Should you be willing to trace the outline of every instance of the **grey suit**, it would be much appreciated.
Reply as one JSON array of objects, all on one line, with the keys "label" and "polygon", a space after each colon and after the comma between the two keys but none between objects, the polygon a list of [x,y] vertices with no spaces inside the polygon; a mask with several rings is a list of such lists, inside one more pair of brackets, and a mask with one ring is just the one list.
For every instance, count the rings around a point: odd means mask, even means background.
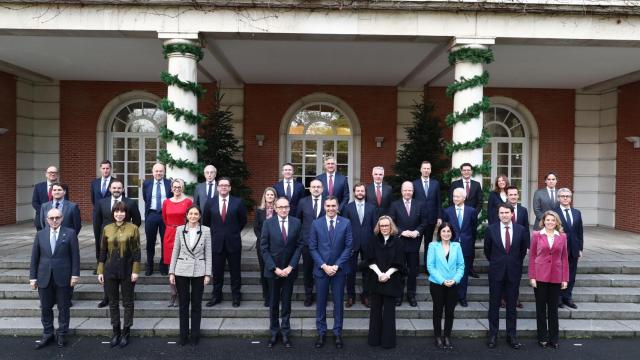
[{"label": "grey suit", "polygon": [[547,187],[543,187],[543,188],[536,190],[533,197],[533,207],[535,215],[535,221],[533,225],[533,230],[538,230],[541,228],[539,225],[542,215],[545,211],[556,209],[555,208],[559,205],[557,195],[558,188],[553,189],[555,193],[553,201],[550,197]]},{"label": "grey suit", "polygon": [[[193,203],[197,205],[202,212],[204,211],[205,205],[208,199],[207,194],[208,187],[207,182],[197,183],[194,193],[194,199]],[[217,195],[216,185],[218,184],[214,181],[212,185],[212,189],[213,195],[209,196],[211,197]]]},{"label": "grey suit", "polygon": [[177,276],[188,277],[194,277],[211,276],[212,263],[211,240],[209,227],[203,226],[199,229],[198,239],[192,248],[188,247],[188,242],[189,234],[184,232],[185,225],[177,226],[169,273]]}]

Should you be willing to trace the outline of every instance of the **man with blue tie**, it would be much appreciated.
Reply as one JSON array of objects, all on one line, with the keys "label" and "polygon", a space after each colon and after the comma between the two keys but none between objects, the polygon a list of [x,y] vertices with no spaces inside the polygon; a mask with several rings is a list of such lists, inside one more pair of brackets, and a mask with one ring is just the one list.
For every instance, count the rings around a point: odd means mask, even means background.
[{"label": "man with blue tie", "polygon": [[[45,174],[46,178],[46,181],[35,184],[32,197],[32,206],[35,210],[34,223],[35,226],[38,227],[40,223],[40,211],[42,204],[52,200],[52,193],[51,187],[54,182],[59,182],[59,173],[57,167],[53,166],[49,166],[46,170]],[[68,188],[64,185],[65,191],[65,199],[69,200],[69,195]]]},{"label": "man with blue tie", "polygon": [[[152,169],[153,179],[145,180],[143,184],[143,195],[145,203],[145,223],[146,245],[147,261],[145,275],[150,277],[153,273],[154,269],[155,248],[158,232],[160,235],[161,250],[164,247],[163,242],[165,227],[162,216],[162,204],[164,200],[173,196],[171,189],[171,182],[165,178],[165,169],[164,165],[160,163],[155,163]],[[168,267],[160,260],[159,267],[161,275],[168,275]]]},{"label": "man with blue tie", "polygon": [[[109,189],[113,178],[111,175],[112,165],[109,160],[103,160],[100,164],[100,170],[101,176],[93,180],[90,185],[92,208],[93,206],[92,216],[96,255],[96,259],[98,259],[100,250],[101,227],[98,224],[96,217],[98,210],[100,200],[112,196]],[[96,275],[96,270],[94,270],[94,275]]]},{"label": "man with blue tie", "polygon": [[282,167],[282,180],[273,185],[273,187],[276,191],[278,197],[286,197],[289,201],[291,209],[290,212],[291,216],[295,216],[297,208],[297,204],[304,195],[305,189],[303,184],[295,181],[294,174],[294,166],[290,163],[285,163]]},{"label": "man with blue tie", "polygon": [[199,207],[202,212],[205,207],[207,200],[217,195],[217,190],[215,178],[217,174],[217,169],[212,165],[207,165],[204,169],[205,182],[197,184],[195,190],[194,195],[194,199],[193,203]]},{"label": "man with blue tie", "polygon": [[327,156],[324,161],[325,172],[315,177],[322,182],[323,188],[323,197],[335,196],[339,203],[339,213],[342,213],[349,201],[349,190],[348,179],[343,175],[336,171],[337,165],[335,158],[332,156]]},{"label": "man with blue tie", "polygon": [[582,257],[583,247],[583,223],[580,211],[572,207],[572,193],[570,189],[566,188],[562,188],[558,190],[559,206],[554,210],[559,216],[561,220],[563,229],[566,234],[567,238],[569,273],[569,280],[567,288],[561,291],[559,305],[561,308],[565,305],[573,309],[578,309],[572,298],[572,291],[575,283],[578,260]]},{"label": "man with blue tie", "polygon": [[423,202],[427,218],[424,233],[424,249],[425,269],[429,244],[431,243],[436,226],[440,226],[442,222],[442,205],[439,182],[435,179],[430,178],[432,167],[430,161],[423,161],[420,169],[421,177],[413,181],[414,192],[413,197]]},{"label": "man with blue tie", "polygon": [[[356,276],[358,265],[358,254],[363,261],[366,257],[369,240],[373,235],[373,230],[377,222],[377,211],[373,205],[365,202],[365,184],[358,183],[353,186],[354,201],[348,204],[343,215],[350,220],[352,228],[353,248],[352,254],[350,260],[350,267],[352,270],[347,276],[347,297],[345,306],[350,309],[355,302],[355,290]],[[369,308],[368,293],[368,269],[363,269],[362,274],[362,292],[360,296],[361,303]]]},{"label": "man with blue tie", "polygon": [[333,326],[334,344],[340,350],[344,345],[342,337],[343,311],[343,301],[346,276],[350,272],[349,261],[352,250],[352,231],[350,221],[337,215],[339,206],[337,198],[329,195],[324,202],[325,216],[317,219],[313,222],[309,242],[309,249],[315,263],[314,274],[317,289],[316,324],[318,335],[315,344],[316,349],[324,346],[327,331],[326,308],[330,287],[333,298],[333,312],[334,322]]},{"label": "man with blue tie", "polygon": [[54,208],[59,210],[63,213],[64,219],[60,226],[72,229],[76,232],[76,235],[78,235],[82,227],[80,211],[77,205],[73,202],[65,200],[65,194],[66,192],[63,186],[59,182],[54,182],[51,187],[52,191],[52,200],[42,204],[39,218],[40,222],[37,227],[38,230],[42,230],[47,226],[46,215],[48,211]]},{"label": "man with blue tie", "polygon": [[443,221],[448,222],[454,227],[454,231],[456,238],[451,241],[458,241],[461,245],[465,263],[465,271],[460,283],[458,290],[458,299],[461,306],[467,307],[468,303],[466,299],[467,293],[468,278],[471,268],[475,252],[475,245],[477,230],[477,213],[475,209],[465,204],[466,191],[462,188],[455,188],[452,195],[453,205],[443,211]]},{"label": "man with blue tie", "polygon": [[304,306],[309,308],[313,303],[313,297],[314,279],[313,275],[314,267],[314,261],[309,251],[309,240],[313,222],[317,219],[324,216],[324,212],[323,203],[324,199],[322,195],[323,191],[323,186],[320,181],[313,179],[310,184],[310,195],[301,199],[297,207],[295,217],[301,220],[302,224],[302,233],[304,246],[302,251],[303,265],[303,278],[305,295]]}]

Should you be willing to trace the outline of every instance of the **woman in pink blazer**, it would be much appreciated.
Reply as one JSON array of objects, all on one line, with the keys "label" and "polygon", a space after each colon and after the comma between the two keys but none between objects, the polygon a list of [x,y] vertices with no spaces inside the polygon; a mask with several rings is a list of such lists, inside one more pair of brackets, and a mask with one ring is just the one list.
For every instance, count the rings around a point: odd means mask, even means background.
[{"label": "woman in pink blazer", "polygon": [[537,332],[538,344],[544,348],[548,346],[558,349],[559,326],[558,319],[558,302],[560,290],[567,287],[569,276],[568,262],[567,239],[562,227],[558,214],[553,211],[546,211],[543,215],[539,225],[542,230],[533,232],[530,248],[528,274],[531,285],[534,289],[536,304]]}]

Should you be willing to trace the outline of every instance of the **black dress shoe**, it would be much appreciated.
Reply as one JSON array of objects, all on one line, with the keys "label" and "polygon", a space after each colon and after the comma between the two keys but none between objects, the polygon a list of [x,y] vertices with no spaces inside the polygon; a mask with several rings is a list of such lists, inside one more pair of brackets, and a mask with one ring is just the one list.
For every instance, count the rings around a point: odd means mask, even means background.
[{"label": "black dress shoe", "polygon": [[199,343],[199,336],[195,337],[192,336],[191,338],[191,342],[190,342],[192,346],[197,346]]},{"label": "black dress shoe", "polygon": [[558,349],[559,348],[559,344],[556,342],[552,342],[550,341],[548,345],[550,345],[548,346],[554,349]]},{"label": "black dress shoe", "polygon": [[437,349],[444,349],[444,345],[443,341],[441,337],[437,336],[436,338],[435,336],[435,345]]},{"label": "black dress shoe", "polygon": [[283,336],[282,341],[285,348],[292,348],[292,344],[289,337],[287,336]]},{"label": "black dress shoe", "polygon": [[479,273],[478,275],[475,271],[471,270],[470,269],[469,276],[470,276],[474,278],[479,278]]},{"label": "black dress shoe", "polygon": [[518,350],[522,348],[522,344],[514,337],[515,338],[509,338],[508,336],[507,341],[508,345],[509,344],[512,349]]},{"label": "black dress shoe", "polygon": [[316,349],[317,348],[321,348],[324,346],[326,338],[325,335],[318,335],[314,345]]},{"label": "black dress shoe", "polygon": [[216,305],[217,304],[221,303],[221,299],[216,297],[215,297],[211,299],[211,300],[206,303],[206,307],[211,307]]},{"label": "black dress shoe", "polygon": [[460,306],[464,307],[468,307],[468,302],[464,299],[459,301]]},{"label": "black dress shoe", "polygon": [[232,307],[236,308],[240,306],[240,299],[233,299],[232,302]]},{"label": "black dress shoe", "polygon": [[444,348],[448,350],[452,350],[453,348],[453,346],[449,337],[444,337],[444,342],[443,340],[444,346]]},{"label": "black dress shoe", "polygon": [[417,302],[415,296],[411,296],[408,301],[409,301],[409,305],[412,307],[417,307]]},{"label": "black dress shoe", "polygon": [[401,298],[397,298],[395,304],[396,307],[398,307],[402,306],[402,300]]},{"label": "black dress shoe", "polygon": [[56,339],[56,343],[58,348],[63,348],[65,345],[65,336],[63,335],[57,335]]},{"label": "black dress shoe", "polygon": [[40,341],[35,345],[35,349],[38,350],[43,348],[54,341],[54,335],[50,334],[52,335],[43,335]]},{"label": "black dress shoe", "polygon": [[312,297],[310,296],[306,296],[304,302],[304,306],[307,307],[311,307],[313,303]]},{"label": "black dress shoe", "polygon": [[73,302],[71,301],[69,301],[69,306],[70,308],[73,307]]},{"label": "black dress shoe", "polygon": [[188,338],[180,338],[179,342],[178,343],[179,346],[184,346],[189,343],[189,342]]},{"label": "black dress shoe", "polygon": [[565,305],[572,309],[576,309],[578,308],[576,304],[571,300],[569,300],[564,302]]},{"label": "black dress shoe", "polygon": [[549,342],[545,341],[540,340],[537,342],[540,347],[543,348],[543,349],[547,347],[548,343]]},{"label": "black dress shoe", "polygon": [[147,268],[145,272],[145,276],[150,276],[154,273],[153,272],[151,269]]},{"label": "black dress shoe", "polygon": [[277,342],[277,335],[274,335],[268,340],[267,345],[268,348],[273,348],[274,346]]},{"label": "black dress shoe", "polygon": [[497,337],[495,336],[491,336],[488,341],[487,344],[488,348],[492,349],[496,348],[497,344]]},{"label": "black dress shoe", "polygon": [[103,308],[109,305],[109,300],[108,298],[104,298],[101,302],[98,303],[97,307],[99,308]]},{"label": "black dress shoe", "polygon": [[264,300],[263,306],[266,307],[270,307],[270,301],[268,300]]},{"label": "black dress shoe", "polygon": [[342,349],[344,347],[344,343],[342,337],[340,336],[335,336],[334,339],[334,343],[336,348],[338,349]]},{"label": "black dress shoe", "polygon": [[130,327],[124,327],[122,333],[119,346],[122,348],[126,347],[127,346],[129,342],[130,332]]},{"label": "black dress shoe", "polygon": [[351,308],[353,305],[355,301],[355,297],[353,298],[348,296],[345,302],[345,307],[347,308]]},{"label": "black dress shoe", "polygon": [[564,308],[565,307],[563,303],[561,301],[558,305],[558,308]]}]

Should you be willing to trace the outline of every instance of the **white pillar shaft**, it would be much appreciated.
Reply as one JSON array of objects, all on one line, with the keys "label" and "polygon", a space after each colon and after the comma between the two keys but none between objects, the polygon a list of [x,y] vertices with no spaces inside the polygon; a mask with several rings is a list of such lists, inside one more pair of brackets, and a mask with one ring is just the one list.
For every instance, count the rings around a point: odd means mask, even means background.
[{"label": "white pillar shaft", "polygon": [[[172,53],[168,55],[168,72],[172,75],[177,76],[181,81],[185,81],[197,82],[197,67],[196,58],[190,54]],[[169,101],[173,102],[175,107],[180,109],[189,110],[197,115],[197,106],[198,100],[195,94],[190,91],[186,91],[173,85],[168,87],[167,97]],[[197,164],[197,150],[193,149],[187,149],[186,144],[179,145],[174,141],[167,142],[167,150],[174,159],[183,159]],[[173,115],[168,114],[167,119],[167,128],[176,134],[185,133],[189,134],[197,138],[197,125],[190,124],[183,118],[177,121]],[[167,177],[183,179],[187,183],[192,183],[197,181],[197,175],[193,173],[188,169],[167,166]],[[168,40],[175,43],[175,40]]]}]

